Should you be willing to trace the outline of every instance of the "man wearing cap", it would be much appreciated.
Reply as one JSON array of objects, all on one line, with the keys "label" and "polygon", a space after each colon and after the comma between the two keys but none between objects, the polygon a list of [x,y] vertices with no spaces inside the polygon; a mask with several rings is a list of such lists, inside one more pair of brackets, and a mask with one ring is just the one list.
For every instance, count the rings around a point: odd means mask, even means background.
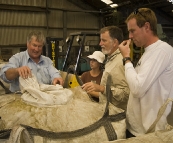
[{"label": "man wearing cap", "polygon": [[123,33],[121,29],[115,26],[107,26],[109,27],[105,27],[100,30],[100,45],[102,49],[103,54],[107,55],[107,59],[105,65],[105,70],[104,70],[100,85],[89,82],[83,85],[83,89],[87,91],[88,93],[93,91],[98,92],[99,92],[99,102],[105,101],[106,99],[106,92],[107,76],[110,75],[111,75],[111,92],[112,96],[111,101],[115,106],[123,109],[126,110],[128,98],[129,96],[129,88],[127,83],[125,77],[124,67],[122,61],[123,58],[118,48],[119,44],[123,41]]},{"label": "man wearing cap", "polygon": [[[88,82],[93,82],[97,84],[100,84],[103,73],[103,62],[105,59],[105,55],[100,51],[96,51],[91,55],[87,56],[89,60],[90,64],[90,66],[91,70],[83,73],[81,76],[81,79],[84,84]],[[89,93],[92,97],[94,100],[98,102],[99,100],[99,92],[93,92],[95,91]]]}]

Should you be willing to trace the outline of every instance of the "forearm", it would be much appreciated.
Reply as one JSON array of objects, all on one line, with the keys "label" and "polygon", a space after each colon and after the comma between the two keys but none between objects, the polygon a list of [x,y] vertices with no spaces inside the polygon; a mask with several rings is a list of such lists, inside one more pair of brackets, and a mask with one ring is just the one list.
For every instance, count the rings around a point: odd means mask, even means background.
[{"label": "forearm", "polygon": [[87,93],[95,92],[99,92],[103,93],[105,91],[105,87],[101,85],[100,85],[90,82],[83,84],[82,87]]},{"label": "forearm", "polygon": [[18,77],[19,77],[19,74],[17,68],[12,68],[8,69],[5,73],[6,78],[9,80],[13,80]]},{"label": "forearm", "polygon": [[89,94],[94,97],[99,98],[99,92],[92,91],[94,92],[90,92]]},{"label": "forearm", "polygon": [[97,91],[98,92],[104,93],[105,91],[105,86],[99,85],[99,87]]}]

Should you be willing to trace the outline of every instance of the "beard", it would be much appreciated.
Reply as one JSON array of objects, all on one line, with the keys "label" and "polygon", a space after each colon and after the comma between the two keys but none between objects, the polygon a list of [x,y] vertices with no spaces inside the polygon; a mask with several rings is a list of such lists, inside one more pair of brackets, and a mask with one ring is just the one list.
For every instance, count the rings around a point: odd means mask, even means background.
[{"label": "beard", "polygon": [[108,50],[106,50],[102,48],[102,53],[105,55],[109,55],[111,52],[112,48]]}]

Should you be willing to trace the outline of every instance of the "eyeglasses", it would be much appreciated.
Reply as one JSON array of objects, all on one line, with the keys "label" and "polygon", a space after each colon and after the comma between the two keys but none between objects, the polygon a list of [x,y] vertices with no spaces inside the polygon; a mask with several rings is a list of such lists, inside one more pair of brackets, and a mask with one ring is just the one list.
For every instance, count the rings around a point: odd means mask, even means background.
[{"label": "eyeglasses", "polygon": [[133,13],[136,15],[139,13],[143,18],[147,21],[144,15],[140,12],[139,11],[138,9],[135,9]]}]

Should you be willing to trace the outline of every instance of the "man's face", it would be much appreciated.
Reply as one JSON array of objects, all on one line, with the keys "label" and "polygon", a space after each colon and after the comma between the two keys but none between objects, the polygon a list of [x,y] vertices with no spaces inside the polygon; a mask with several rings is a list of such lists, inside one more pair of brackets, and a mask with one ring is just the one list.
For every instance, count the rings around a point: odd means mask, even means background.
[{"label": "man's face", "polygon": [[136,19],[132,18],[134,19],[130,19],[127,24],[128,29],[129,33],[129,38],[133,40],[134,44],[138,47],[145,47],[145,43],[146,37],[145,39],[146,34],[145,25],[142,27],[141,28],[139,27],[138,26],[136,22]]},{"label": "man's face", "polygon": [[42,53],[42,51],[43,43],[41,42],[36,41],[36,38],[34,37],[33,36],[31,41],[27,43],[27,48],[29,56],[34,60],[39,60],[39,58]]},{"label": "man's face", "polygon": [[115,45],[114,41],[110,36],[108,31],[104,32],[106,33],[101,33],[100,36],[100,44],[99,45],[101,46],[103,54],[107,55],[111,55],[114,51],[114,47]]}]

